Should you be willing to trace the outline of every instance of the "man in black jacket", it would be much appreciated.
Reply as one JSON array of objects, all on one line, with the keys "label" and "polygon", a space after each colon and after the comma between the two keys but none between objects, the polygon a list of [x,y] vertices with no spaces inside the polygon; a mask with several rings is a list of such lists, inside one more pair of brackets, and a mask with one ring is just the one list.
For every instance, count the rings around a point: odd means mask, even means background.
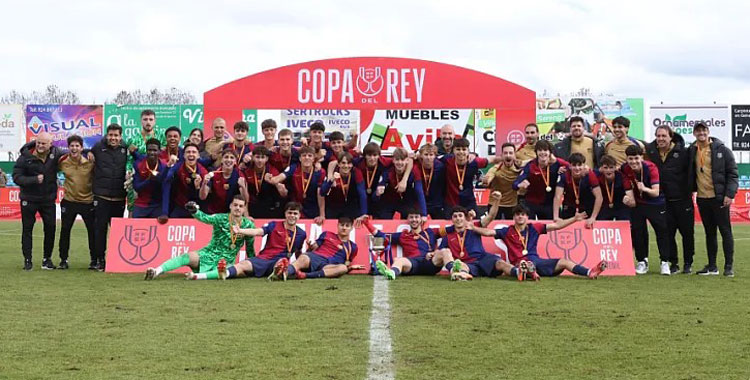
[{"label": "man in black jacket", "polygon": [[694,210],[691,192],[688,187],[688,172],[689,158],[683,137],[679,134],[673,132],[669,126],[663,124],[656,129],[655,140],[646,146],[646,151],[650,161],[657,166],[660,176],[660,190],[665,195],[666,203],[667,229],[670,248],[670,274],[679,272],[677,248],[675,237],[678,229],[682,237],[684,266],[683,273],[687,274],[692,273],[692,265],[694,253]]},{"label": "man in black jacket", "polygon": [[703,123],[697,123],[692,130],[696,140],[689,148],[688,185],[690,190],[697,192],[697,204],[706,235],[706,241],[708,260],[708,265],[696,274],[703,275],[719,275],[716,259],[718,249],[716,232],[717,226],[721,234],[725,260],[724,275],[728,277],[734,277],[733,264],[734,243],[730,217],[730,207],[738,189],[738,169],[732,152],[717,138],[709,137],[709,128]]},{"label": "man in black jacket", "polygon": [[604,146],[591,137],[584,134],[585,129],[583,117],[573,116],[568,121],[570,129],[570,135],[566,137],[554,146],[554,155],[567,161],[572,153],[581,153],[586,159],[586,165],[590,168],[598,168],[600,159],[604,153]]},{"label": "man in black jacket", "polygon": [[95,231],[95,248],[98,260],[97,264],[92,262],[89,269],[105,270],[105,257],[108,228],[112,217],[123,217],[126,199],[125,180],[126,167],[128,156],[128,149],[122,142],[122,128],[116,124],[112,124],[107,127],[106,136],[91,148],[91,154],[95,159],[93,187],[96,230]]},{"label": "man in black jacket", "polygon": [[57,160],[61,153],[56,147],[52,147],[52,137],[49,133],[43,132],[37,136],[34,148],[23,149],[15,164],[13,172],[13,180],[20,188],[21,211],[22,217],[22,237],[21,242],[24,259],[24,270],[28,271],[32,269],[32,234],[37,212],[41,216],[44,227],[44,245],[42,269],[51,270],[56,268],[51,259],[54,244],[56,224],[56,212],[55,201],[57,194]]}]

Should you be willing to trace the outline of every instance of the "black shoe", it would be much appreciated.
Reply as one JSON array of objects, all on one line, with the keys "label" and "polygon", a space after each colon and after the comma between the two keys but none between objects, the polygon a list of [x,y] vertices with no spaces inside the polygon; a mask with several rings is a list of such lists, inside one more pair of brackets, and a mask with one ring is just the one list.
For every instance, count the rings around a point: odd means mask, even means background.
[{"label": "black shoe", "polygon": [[683,274],[691,274],[692,272],[692,264],[685,264],[682,271]]},{"label": "black shoe", "polygon": [[98,263],[96,270],[100,272],[104,272],[106,267],[106,263],[105,260],[100,260]]},{"label": "black shoe", "polygon": [[25,258],[24,261],[24,265],[23,270],[26,271],[31,271],[33,268],[33,266],[31,258]]},{"label": "black shoe", "polygon": [[723,275],[726,277],[734,277],[734,274],[733,269],[730,265],[730,267],[725,267],[724,270]]},{"label": "black shoe", "polygon": [[58,269],[65,270],[69,269],[68,261],[66,260],[62,260],[59,265],[58,268]]},{"label": "black shoe", "polygon": [[88,269],[91,270],[97,270],[98,266],[98,260],[96,259],[92,259],[90,262]]},{"label": "black shoe", "polygon": [[701,270],[695,273],[698,275],[716,275],[720,274],[718,268],[707,265]]},{"label": "black shoe", "polygon": [[56,269],[56,266],[55,266],[50,258],[45,258],[43,260],[41,268],[44,270],[52,270]]},{"label": "black shoe", "polygon": [[671,264],[670,267],[670,271],[672,275],[677,274],[680,270],[679,265],[677,264]]}]

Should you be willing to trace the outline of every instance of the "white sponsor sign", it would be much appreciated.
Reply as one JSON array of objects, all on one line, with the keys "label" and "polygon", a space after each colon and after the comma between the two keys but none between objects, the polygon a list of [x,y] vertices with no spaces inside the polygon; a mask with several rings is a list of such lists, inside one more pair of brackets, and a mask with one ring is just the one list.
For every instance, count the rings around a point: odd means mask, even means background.
[{"label": "white sponsor sign", "polygon": [[14,104],[0,104],[0,161],[8,160],[13,161],[17,158],[18,152],[22,144],[25,143],[25,120],[22,105]]},{"label": "white sponsor sign", "polygon": [[669,125],[676,132],[682,135],[687,144],[694,142],[693,132],[693,128],[698,122],[702,122],[709,127],[710,135],[719,139],[727,146],[731,148],[732,134],[732,130],[730,120],[730,110],[728,105],[655,105],[650,107],[650,111],[648,129],[646,132],[646,141],[652,141],[655,128],[663,124]]},{"label": "white sponsor sign", "polygon": [[294,132],[301,132],[307,130],[315,122],[321,121],[325,126],[327,133],[335,131],[340,131],[348,135],[348,131],[353,130],[358,131],[359,123],[359,110],[340,110],[318,109],[289,109],[285,110],[281,110],[281,114],[279,126],[279,130],[286,128],[290,129]]},{"label": "white sponsor sign", "polygon": [[470,151],[474,151],[474,112],[470,109],[444,109],[430,110],[426,109],[412,110],[379,110],[375,111],[373,119],[361,134],[360,139],[360,148],[370,141],[380,144],[382,152],[391,153],[397,148],[401,147],[411,151],[417,150],[426,143],[434,143],[440,136],[440,130],[443,125],[449,124],[453,126],[456,134],[460,136],[466,136],[470,143]]}]

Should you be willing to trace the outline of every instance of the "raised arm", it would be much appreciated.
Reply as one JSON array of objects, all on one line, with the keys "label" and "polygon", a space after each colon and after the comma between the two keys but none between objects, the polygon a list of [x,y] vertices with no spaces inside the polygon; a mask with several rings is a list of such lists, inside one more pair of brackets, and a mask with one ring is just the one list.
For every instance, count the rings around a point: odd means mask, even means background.
[{"label": "raised arm", "polygon": [[546,230],[549,232],[557,230],[562,229],[578,221],[586,220],[587,216],[585,212],[577,213],[572,217],[567,219],[556,221],[552,223],[546,225]]}]

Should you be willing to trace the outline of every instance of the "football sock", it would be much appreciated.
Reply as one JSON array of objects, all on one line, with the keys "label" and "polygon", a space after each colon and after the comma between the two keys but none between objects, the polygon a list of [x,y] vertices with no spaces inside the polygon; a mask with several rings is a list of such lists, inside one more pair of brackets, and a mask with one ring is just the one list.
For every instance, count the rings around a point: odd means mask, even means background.
[{"label": "football sock", "polygon": [[199,273],[205,276],[205,279],[217,279],[219,278],[219,274],[217,269],[216,269],[203,273]]},{"label": "football sock", "polygon": [[237,274],[237,270],[235,266],[230,266],[232,267],[227,268],[227,278],[231,278],[236,277]]},{"label": "football sock", "polygon": [[395,267],[391,267],[391,270],[393,270],[395,276],[399,276],[401,272],[398,268],[394,266]]},{"label": "football sock", "polygon": [[453,261],[450,262],[446,264],[445,265],[447,271],[450,272],[451,272],[454,265]]},{"label": "football sock", "polygon": [[180,267],[188,265],[190,260],[189,254],[183,254],[168,260],[158,267],[157,268],[157,275],[162,273],[171,271]]},{"label": "football sock", "polygon": [[306,277],[310,279],[315,278],[321,278],[325,277],[325,274],[323,270],[320,270],[316,271],[307,273],[307,275]]},{"label": "football sock", "polygon": [[287,272],[288,276],[294,275],[296,272],[296,270],[294,266],[293,265],[289,265],[287,269]]},{"label": "football sock", "polygon": [[585,267],[580,265],[575,265],[572,272],[575,274],[582,276],[587,276],[588,274],[588,268]]},{"label": "football sock", "polygon": [[516,277],[518,276],[518,268],[516,267],[512,267],[510,272],[511,276]]},{"label": "football sock", "polygon": [[[205,280],[208,278],[207,275],[211,271],[204,273],[194,273],[196,281],[197,280]],[[215,271],[217,270],[212,270]]]}]

